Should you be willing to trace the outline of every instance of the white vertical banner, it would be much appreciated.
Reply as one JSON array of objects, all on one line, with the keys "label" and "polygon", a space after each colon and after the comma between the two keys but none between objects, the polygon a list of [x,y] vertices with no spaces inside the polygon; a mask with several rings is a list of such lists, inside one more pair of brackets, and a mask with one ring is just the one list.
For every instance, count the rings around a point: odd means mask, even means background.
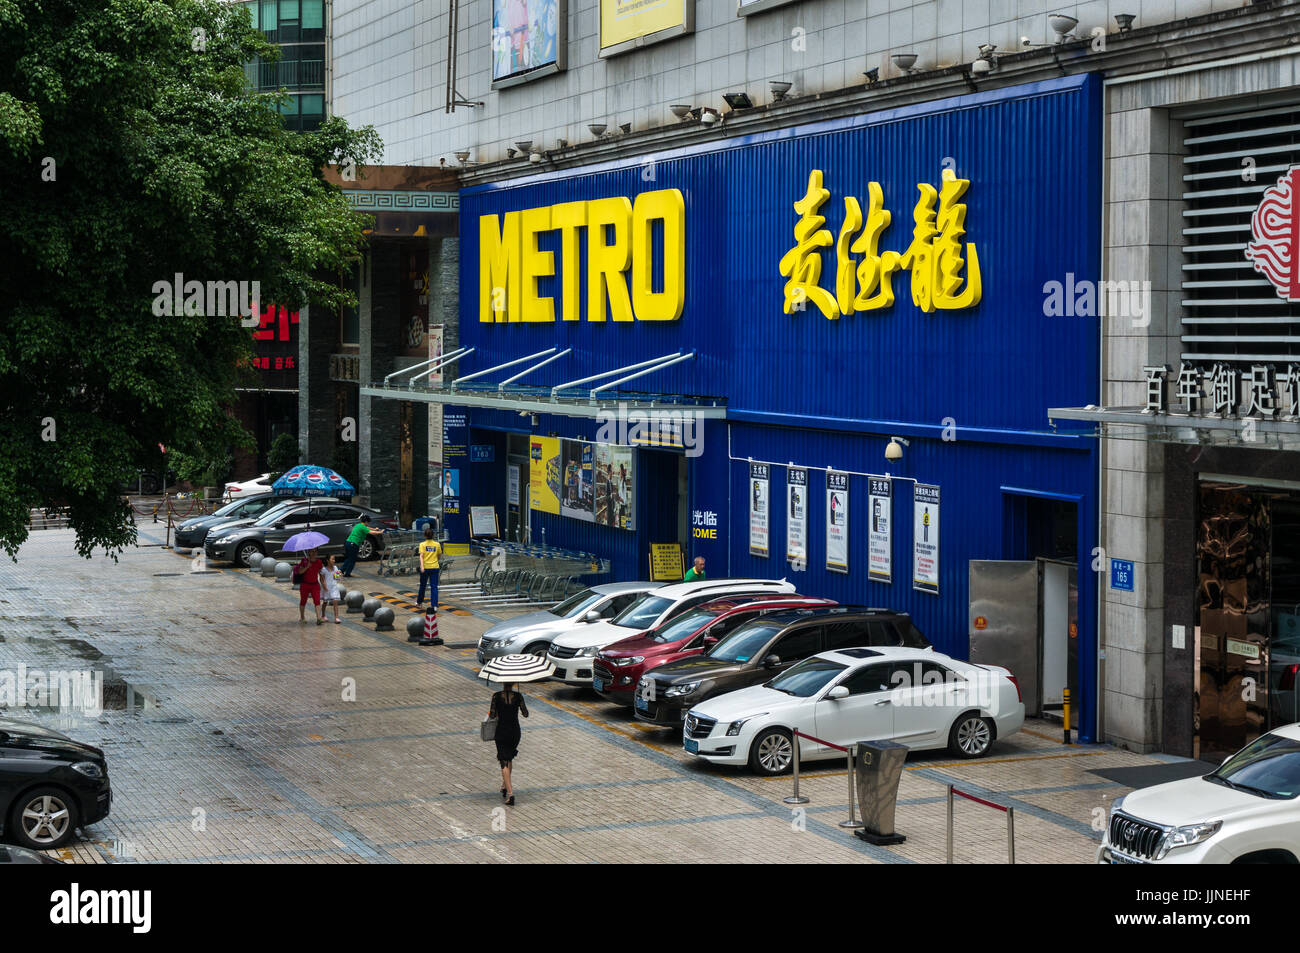
[{"label": "white vertical banner", "polygon": [[826,567],[831,570],[845,573],[849,572],[848,551],[849,485],[849,473],[828,470],[826,481]]},{"label": "white vertical banner", "polygon": [[892,479],[871,477],[868,481],[870,513],[868,537],[868,577],[874,581],[892,583]]},{"label": "white vertical banner", "polygon": [[913,489],[914,541],[913,564],[913,588],[919,591],[937,594],[939,590],[940,490],[939,486],[918,484]]},{"label": "white vertical banner", "polygon": [[749,537],[749,554],[768,558],[770,554],[770,481],[769,464],[751,463],[749,469],[750,532]]},{"label": "white vertical banner", "polygon": [[789,467],[787,471],[787,520],[786,559],[795,565],[806,568],[808,555],[807,538],[807,491],[808,471],[803,468]]},{"label": "white vertical banner", "polygon": [[507,467],[507,503],[516,506],[520,505],[521,495],[520,465],[510,463]]},{"label": "white vertical banner", "polygon": [[[428,410],[427,454],[429,514],[442,514],[443,459],[443,417],[441,404],[429,402]],[[435,361],[443,357],[444,325],[430,325],[427,337],[429,359]],[[430,386],[435,387],[440,386],[443,379],[441,371],[434,371],[428,379]]]}]

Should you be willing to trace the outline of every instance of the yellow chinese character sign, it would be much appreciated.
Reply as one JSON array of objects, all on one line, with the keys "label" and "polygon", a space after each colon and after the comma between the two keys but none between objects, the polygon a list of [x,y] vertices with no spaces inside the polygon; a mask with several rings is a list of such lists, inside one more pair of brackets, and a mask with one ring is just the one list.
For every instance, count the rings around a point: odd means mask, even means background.
[{"label": "yellow chinese character sign", "polygon": [[[920,196],[913,210],[912,242],[904,252],[878,250],[882,232],[891,224],[892,215],[885,207],[880,183],[868,182],[868,205],[865,216],[856,197],[845,197],[845,217],[837,238],[833,238],[820,209],[830,197],[820,170],[811,171],[805,196],[793,205],[798,217],[794,230],[795,244],[780,260],[780,273],[787,279],[784,289],[784,313],[802,312],[809,301],[830,320],[842,315],[888,308],[894,303],[893,276],[900,268],[910,271],[912,303],[925,312],[971,308],[980,303],[982,288],[978,253],[974,242],[964,242],[966,207],[962,199],[970,184],[945,168],[939,190],[924,182],[917,185]],[[820,287],[821,250],[834,244],[836,259],[834,294]]]}]

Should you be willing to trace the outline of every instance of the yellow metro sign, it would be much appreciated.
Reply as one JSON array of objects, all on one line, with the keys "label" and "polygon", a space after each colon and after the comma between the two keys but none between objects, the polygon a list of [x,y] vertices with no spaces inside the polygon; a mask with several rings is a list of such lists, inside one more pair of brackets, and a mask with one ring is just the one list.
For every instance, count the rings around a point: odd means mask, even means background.
[{"label": "yellow metro sign", "polygon": [[[621,196],[479,216],[479,321],[484,323],[555,322],[555,299],[539,293],[539,281],[556,275],[556,254],[539,248],[539,235],[559,231],[559,273],[563,321],[580,321],[580,250],[586,242],[586,280],[587,321],[604,322],[607,312],[614,322],[678,320],[683,312],[685,292],[685,212],[683,195],[677,188],[640,193],[634,201]],[[653,290],[653,231],[656,221],[663,225],[663,289]]]}]

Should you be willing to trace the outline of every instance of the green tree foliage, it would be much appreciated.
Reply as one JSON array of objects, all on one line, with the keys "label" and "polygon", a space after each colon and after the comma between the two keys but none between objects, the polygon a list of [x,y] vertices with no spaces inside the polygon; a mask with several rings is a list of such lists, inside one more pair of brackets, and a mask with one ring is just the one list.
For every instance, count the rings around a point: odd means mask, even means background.
[{"label": "green tree foliage", "polygon": [[276,56],[240,6],[204,0],[0,0],[0,290],[0,547],[15,558],[32,506],[68,505],[80,553],[87,557],[98,547],[113,555],[136,538],[119,485],[158,462],[158,446],[230,448],[248,438],[229,412],[237,385],[250,374],[251,332],[236,315],[154,314],[157,282],[259,281],[261,302],[333,309],[347,296],[325,277],[353,267],[367,223],[350,211],[341,192],[320,178],[324,164],[364,165],[380,156],[377,135],[332,118],[315,134],[283,131],[274,98],[247,90],[243,65],[255,56]]},{"label": "green tree foliage", "polygon": [[282,474],[299,463],[299,448],[297,438],[291,433],[281,433],[275,437],[268,452],[267,464],[271,472],[275,474]]}]

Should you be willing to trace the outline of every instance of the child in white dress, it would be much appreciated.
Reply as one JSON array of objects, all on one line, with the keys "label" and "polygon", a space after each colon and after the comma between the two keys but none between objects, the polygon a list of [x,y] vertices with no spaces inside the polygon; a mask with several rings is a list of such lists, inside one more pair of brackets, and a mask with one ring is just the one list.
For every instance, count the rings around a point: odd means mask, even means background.
[{"label": "child in white dress", "polygon": [[335,624],[342,624],[339,615],[340,593],[338,580],[342,574],[336,566],[335,555],[329,555],[324,561],[320,576],[322,597],[322,619],[327,608],[332,605]]}]

